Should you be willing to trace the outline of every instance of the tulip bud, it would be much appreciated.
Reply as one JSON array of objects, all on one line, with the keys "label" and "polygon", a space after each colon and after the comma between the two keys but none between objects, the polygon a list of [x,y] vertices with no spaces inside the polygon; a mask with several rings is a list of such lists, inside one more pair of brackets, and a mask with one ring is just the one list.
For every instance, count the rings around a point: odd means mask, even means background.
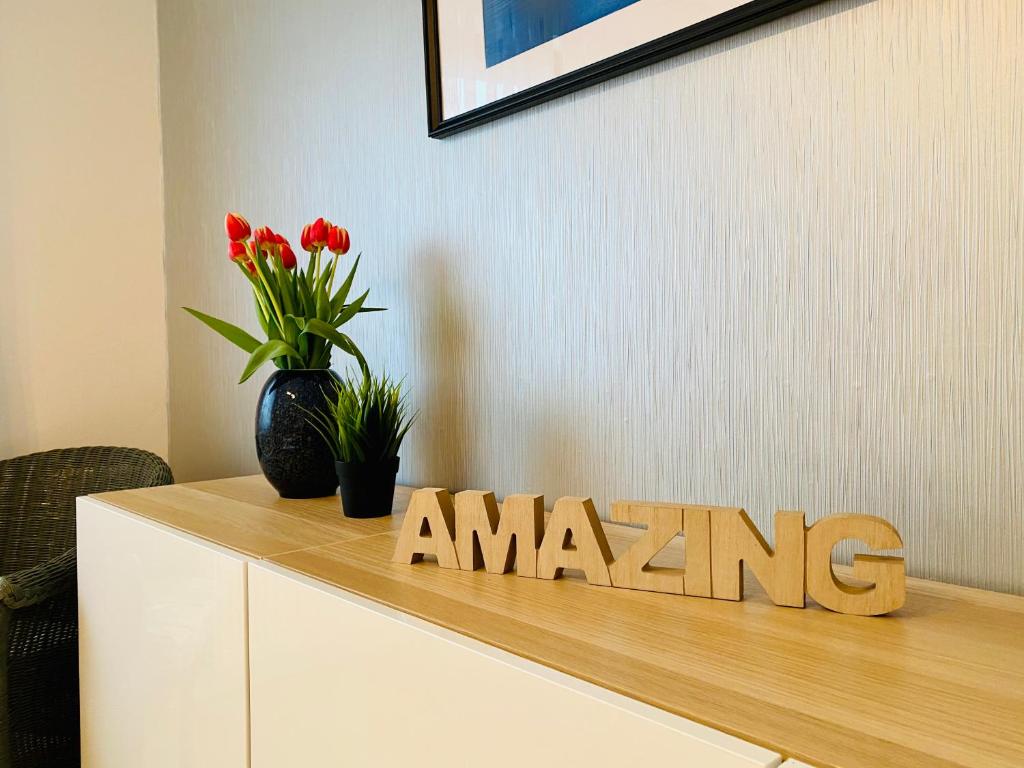
[{"label": "tulip bud", "polygon": [[247,258],[248,255],[245,242],[233,241],[229,243],[228,253],[230,261],[236,261],[243,258]]},{"label": "tulip bud", "polygon": [[269,227],[265,226],[255,230],[254,235],[256,246],[260,251],[266,252],[270,252],[272,247],[276,241],[276,235]]},{"label": "tulip bud", "polygon": [[289,244],[286,242],[280,246],[280,256],[283,267],[288,270],[295,268],[297,263],[296,257],[292,249]]},{"label": "tulip bud", "polygon": [[251,229],[249,224],[246,219],[239,214],[235,213],[228,213],[225,218],[225,230],[228,237],[232,242],[238,242],[247,239],[251,233]]},{"label": "tulip bud", "polygon": [[316,220],[311,226],[311,241],[313,245],[319,248],[323,248],[327,244],[328,232],[328,226],[322,217]]},{"label": "tulip bud", "polygon": [[350,237],[348,231],[342,227],[332,227],[328,233],[327,247],[333,253],[337,255],[343,255],[348,252],[350,245]]},{"label": "tulip bud", "polygon": [[312,225],[308,224],[303,228],[300,240],[301,246],[307,252],[312,253],[315,249],[312,243],[311,233]]}]

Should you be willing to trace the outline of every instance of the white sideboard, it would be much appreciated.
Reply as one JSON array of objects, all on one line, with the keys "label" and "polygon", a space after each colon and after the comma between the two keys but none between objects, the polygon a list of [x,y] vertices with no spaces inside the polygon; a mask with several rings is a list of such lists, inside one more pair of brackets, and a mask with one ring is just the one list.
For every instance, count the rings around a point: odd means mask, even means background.
[{"label": "white sideboard", "polygon": [[246,596],[247,560],[236,553],[91,499],[81,499],[78,510],[78,570],[82,747],[82,765],[91,768],[199,768],[245,768],[249,763],[248,682],[248,640]]},{"label": "white sideboard", "polygon": [[[457,768],[597,768],[648,763],[694,768],[1019,768],[1024,765],[1024,599],[909,578],[907,606],[880,620],[832,614],[813,604],[805,610],[777,608],[751,580],[742,603],[592,587],[576,576],[549,581],[391,562],[410,488],[400,488],[393,517],[359,521],[340,516],[337,499],[283,500],[258,476],[106,494],[79,499],[78,521],[83,767],[91,768],[317,768],[321,766]],[[605,525],[610,546],[619,555],[642,535],[636,529]]]},{"label": "white sideboard", "polygon": [[782,762],[777,754],[281,568],[253,559],[93,499],[81,499],[78,512],[81,688],[84,768],[275,768],[286,766],[421,766],[425,768],[610,766],[636,760],[638,743],[645,759],[703,768],[773,768]]},{"label": "white sideboard", "polygon": [[773,768],[781,763],[779,755],[370,601],[269,564],[253,564],[249,570],[252,768],[278,768],[286,765],[421,766],[425,768],[564,768],[568,766],[621,766],[640,762],[698,768]]}]

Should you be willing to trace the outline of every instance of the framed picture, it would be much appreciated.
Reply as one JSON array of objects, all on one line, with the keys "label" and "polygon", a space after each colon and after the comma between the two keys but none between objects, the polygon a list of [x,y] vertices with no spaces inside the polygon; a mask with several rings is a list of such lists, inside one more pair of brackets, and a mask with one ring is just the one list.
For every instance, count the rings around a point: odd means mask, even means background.
[{"label": "framed picture", "polygon": [[429,136],[440,138],[694,48],[821,1],[816,0],[423,0]]}]

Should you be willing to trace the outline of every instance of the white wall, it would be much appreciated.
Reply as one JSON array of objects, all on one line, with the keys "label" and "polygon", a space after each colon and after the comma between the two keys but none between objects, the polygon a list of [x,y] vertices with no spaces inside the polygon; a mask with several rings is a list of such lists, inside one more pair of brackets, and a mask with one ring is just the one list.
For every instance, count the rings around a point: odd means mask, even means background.
[{"label": "white wall", "polygon": [[912,574],[1024,593],[1024,194],[1024,4],[1002,0],[838,0],[441,143],[426,138],[420,3],[413,0],[163,1],[159,3],[167,210],[172,462],[181,478],[256,472],[251,423],[261,377],[236,387],[244,357],[176,308],[187,303],[254,327],[246,288],[223,256],[222,212],[234,208],[295,235],[303,222],[323,213],[348,226],[366,261],[360,284],[391,312],[359,319],[353,332],[374,365],[407,376],[423,414],[404,453],[400,479],[413,483],[594,496],[599,508],[617,496],[745,505],[763,526],[774,508],[804,509],[811,518],[847,510],[884,515],[901,529]]},{"label": "white wall", "polygon": [[167,453],[167,375],[162,190],[155,0],[0,0],[0,453],[2,457],[44,449],[85,444],[120,444]]}]

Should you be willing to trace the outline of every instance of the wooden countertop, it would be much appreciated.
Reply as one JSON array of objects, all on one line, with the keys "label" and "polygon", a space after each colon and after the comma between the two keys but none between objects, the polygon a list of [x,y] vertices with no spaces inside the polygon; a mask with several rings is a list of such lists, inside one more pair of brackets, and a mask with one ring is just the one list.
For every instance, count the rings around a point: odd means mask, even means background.
[{"label": "wooden countertop", "polygon": [[[870,618],[833,614],[811,603],[805,610],[774,607],[753,580],[748,580],[746,601],[739,603],[595,587],[571,576],[556,582],[444,570],[429,562],[410,566],[390,563],[401,515],[370,521],[347,520],[339,515],[337,498],[300,501],[280,500],[261,476],[98,495],[101,500],[257,558],[262,558],[532,660],[821,768],[953,768],[1019,768],[1024,765],[1024,598],[908,578],[906,607],[888,617]],[[604,524],[616,556],[638,536],[633,529]],[[681,563],[682,547],[672,545],[654,563],[668,565]],[[396,493],[396,511],[405,509],[411,488]]]},{"label": "wooden countertop", "polygon": [[[98,494],[94,497],[139,515],[256,558],[264,558],[296,550],[360,538],[399,529],[401,521],[399,516],[362,520],[341,516],[338,498],[303,500],[282,499],[261,475]],[[396,490],[394,510],[404,512],[413,489],[402,487]]]}]

